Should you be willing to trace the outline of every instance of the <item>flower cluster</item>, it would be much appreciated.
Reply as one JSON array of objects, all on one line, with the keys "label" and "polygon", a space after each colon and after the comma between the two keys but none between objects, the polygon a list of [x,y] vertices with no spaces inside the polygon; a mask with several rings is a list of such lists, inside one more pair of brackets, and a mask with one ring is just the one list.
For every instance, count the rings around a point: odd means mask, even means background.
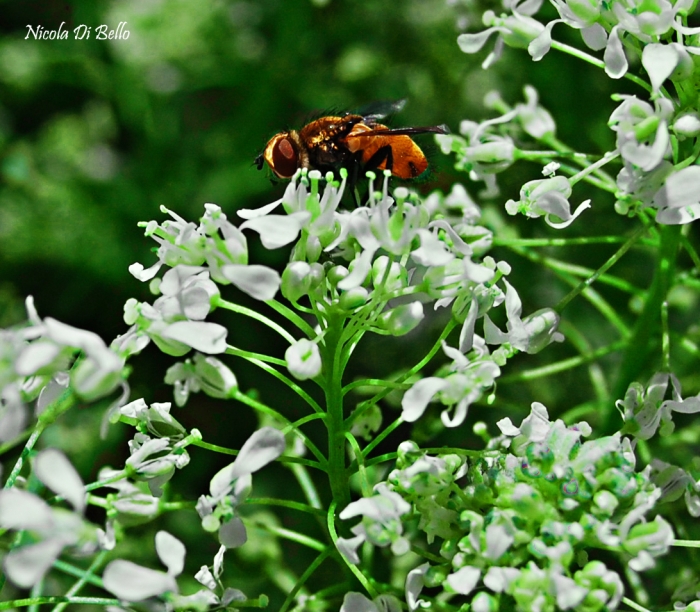
[{"label": "flower cluster", "polygon": [[[129,271],[141,281],[151,281],[151,292],[162,295],[151,305],[131,299],[126,304],[124,318],[131,328],[113,342],[112,347],[121,354],[127,356],[141,351],[152,340],[167,354],[181,357],[193,349],[206,354],[217,354],[225,351],[227,330],[221,325],[203,320],[215,307],[220,294],[217,285],[232,284],[255,299],[262,300],[272,299],[279,289],[280,277],[275,271],[265,266],[248,264],[247,242],[244,234],[230,222],[218,206],[208,203],[199,225],[189,223],[171,211],[163,208],[173,219],[160,225],[153,221],[145,224],[147,234],[158,243],[158,261],[147,270],[140,264],[133,264]],[[171,268],[159,279],[155,277],[163,264]]]},{"label": "flower cluster", "polygon": [[72,509],[52,507],[37,494],[17,487],[7,488],[0,492],[0,529],[17,531],[20,545],[8,552],[3,561],[4,571],[15,584],[24,588],[29,588],[41,579],[66,548],[77,554],[89,554],[100,548],[110,548],[104,532],[84,519],[83,515],[86,505],[86,494],[82,479],[65,455],[55,449],[46,449],[37,455],[33,463],[33,475],[52,492],[63,497],[70,505]]},{"label": "flower cluster", "polygon": [[410,611],[428,605],[441,591],[467,597],[476,610],[518,609],[525,610],[577,609],[594,611],[615,609],[623,594],[623,583],[619,575],[594,557],[594,550],[616,551],[628,560],[631,568],[639,572],[654,565],[654,558],[667,553],[674,535],[669,524],[659,516],[650,522],[644,518],[661,496],[661,489],[652,483],[649,469],[637,473],[630,442],[619,435],[583,442],[592,431],[585,421],[569,427],[561,421],[550,422],[545,407],[535,402],[530,415],[516,428],[507,417],[498,423],[502,435],[492,440],[480,458],[469,461],[457,454],[431,456],[410,441],[399,446],[396,468],[375,489],[375,496],[351,503],[339,517],[343,519],[362,514],[363,522],[352,529],[358,536],[352,540],[339,540],[339,548],[351,562],[360,562],[354,550],[361,540],[382,546],[391,540],[393,553],[402,555],[401,538],[422,533],[430,546],[438,541],[442,564],[432,560],[412,570],[406,583],[406,596]]},{"label": "flower cluster", "polygon": [[[508,345],[500,354],[503,360],[517,350],[535,352],[554,340],[563,339],[555,330],[559,319],[551,310],[520,320],[520,303],[514,288],[506,282],[506,296],[496,283],[511,269],[484,255],[491,243],[490,231],[478,225],[480,212],[462,186],[456,186],[448,197],[435,193],[421,203],[404,188],[397,188],[390,196],[386,176],[382,191],[374,192],[371,176],[368,203],[349,212],[339,208],[345,185],[331,180],[321,194],[319,173],[303,171],[292,180],[281,200],[261,209],[238,211],[246,220],[240,228],[258,231],[265,246],[278,247],[294,243],[290,261],[282,275],[281,293],[294,304],[306,297],[321,323],[321,335],[293,345],[286,355],[290,371],[299,379],[315,377],[322,371],[318,343],[323,344],[327,322],[337,315],[348,316],[365,330],[399,337],[417,328],[424,316],[424,304],[433,301],[435,308],[451,306],[454,319],[462,326],[458,349],[444,349],[455,364],[448,370],[419,383],[418,389],[410,390],[404,403],[404,418],[415,421],[438,391],[444,404],[457,405],[454,417],[443,416],[444,424],[453,428],[464,421],[468,405],[480,398],[483,390],[492,386],[500,371],[485,344]],[[499,332],[485,314],[508,296],[508,333]],[[485,320],[486,341],[474,331],[479,318]],[[282,205],[287,215],[272,213]],[[331,261],[320,264],[322,254]]]},{"label": "flower cluster", "polygon": [[235,461],[219,471],[210,481],[209,495],[202,495],[197,502],[197,511],[202,521],[202,528],[208,532],[218,532],[220,544],[226,548],[236,548],[242,546],[247,540],[246,529],[241,519],[236,513],[236,507],[244,502],[252,488],[252,474],[279,457],[285,449],[285,441],[282,433],[271,427],[263,427],[250,436],[241,449]]},{"label": "flower cluster", "polygon": [[[14,329],[0,330],[0,443],[9,441],[23,430],[27,420],[27,404],[36,400],[36,411],[39,416],[70,387],[75,396],[84,401],[93,401],[111,394],[123,381],[124,359],[108,348],[97,334],[67,325],[49,317],[42,320],[37,313],[32,298],[28,297],[26,303],[28,322],[25,326]],[[54,415],[44,415],[43,419],[56,417]]]},{"label": "flower cluster", "polygon": [[[574,54],[602,67],[610,78],[617,79],[627,75],[651,94],[649,103],[635,95],[617,95],[620,104],[610,117],[609,126],[617,134],[617,148],[572,177],[557,176],[523,185],[520,202],[509,201],[505,208],[510,214],[521,213],[530,217],[543,215],[554,228],[566,226],[589,204],[586,200],[572,215],[568,202],[572,185],[619,155],[623,166],[614,181],[600,172],[592,183],[616,194],[616,210],[622,214],[648,207],[657,209],[656,221],[663,224],[684,224],[700,216],[700,198],[695,187],[699,178],[696,163],[697,147],[686,146],[700,135],[700,109],[694,94],[698,65],[692,58],[700,54],[700,28],[687,26],[687,19],[695,5],[691,0],[613,1],[551,0],[560,17],[543,24],[535,19],[543,4],[542,0],[516,1],[503,3],[507,11],[500,15],[488,9],[482,17],[487,29],[481,32],[461,34],[458,41],[464,53],[477,53],[493,33],[498,35],[495,49],[484,62],[485,69],[500,57],[504,45],[527,49],[536,62],[553,48]],[[509,109],[502,116],[482,123],[464,122],[460,131],[468,140],[455,136],[439,137],[445,151],[457,153],[456,168],[468,170],[474,180],[487,180],[489,194],[496,195],[493,174],[526,156],[504,129],[517,124],[532,138],[557,150],[541,156],[545,162],[556,156],[571,160],[571,152],[554,139],[554,123],[544,109],[532,112],[537,103],[535,91],[529,88],[525,91],[528,104]],[[553,41],[552,30],[559,22],[580,31],[584,45],[594,52],[603,51],[603,61]],[[629,65],[625,49],[639,57],[649,82],[628,74]],[[672,98],[664,86],[670,80],[679,96]],[[560,222],[550,223],[550,214],[560,218]],[[495,126],[503,128],[503,134],[492,133]]]}]

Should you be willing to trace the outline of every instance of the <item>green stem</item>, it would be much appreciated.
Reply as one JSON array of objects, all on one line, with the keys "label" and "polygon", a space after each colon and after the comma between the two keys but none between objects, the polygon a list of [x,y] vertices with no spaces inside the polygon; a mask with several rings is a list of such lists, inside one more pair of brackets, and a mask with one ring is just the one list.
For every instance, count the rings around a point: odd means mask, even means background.
[{"label": "green stem", "polygon": [[[340,555],[348,568],[361,583],[372,599],[376,598],[378,594],[370,581],[359,568]],[[327,522],[328,530],[331,536],[334,545],[337,550],[337,542],[338,538],[335,526],[335,512],[336,506],[335,502],[331,502],[327,516]]]},{"label": "green stem", "polygon": [[364,456],[355,437],[350,432],[346,432],[346,437],[352,449],[355,456],[355,460],[357,464],[363,496],[369,498],[372,494],[372,490],[364,463]]},{"label": "green stem", "polygon": [[345,463],[345,433],[343,407],[341,351],[342,353],[341,337],[343,333],[343,318],[335,313],[328,318],[328,329],[321,347],[322,357],[324,365],[327,370],[325,394],[327,415],[326,422],[328,434],[328,475],[333,498],[337,507],[343,508],[350,502],[349,483]]},{"label": "green stem", "polygon": [[[282,382],[303,399],[317,413],[322,414],[323,410],[308,393],[295,382],[274,368],[263,362],[257,359],[245,357],[246,359],[261,369],[267,372]],[[249,403],[241,397],[248,397],[242,393],[237,391],[230,396],[240,401]],[[251,405],[251,407],[262,410],[263,405],[258,403],[260,407]],[[265,408],[268,412],[273,409]]]},{"label": "green stem", "polygon": [[33,432],[27,441],[15,465],[9,475],[5,484],[4,488],[8,489],[13,486],[23,467],[44,429],[54,422],[57,418],[76,404],[77,399],[69,388],[65,391],[41,413]]},{"label": "green stem", "polygon": [[[99,567],[103,564],[108,554],[108,551],[101,551],[94,559],[88,568],[73,586],[66,593],[66,597],[74,597],[90,579],[95,577],[94,574]],[[52,612],[62,612],[67,606],[69,602],[61,602],[53,608]]]},{"label": "green stem", "polygon": [[295,342],[295,338],[286,330],[278,324],[267,317],[252,309],[230,302],[219,297],[215,301],[215,305],[218,307],[247,316],[262,323],[279,334],[291,344],[291,343]]},{"label": "green stem", "polygon": [[246,517],[242,519],[244,524],[248,530],[258,529],[275,535],[280,538],[288,540],[318,551],[323,551],[328,547],[323,543],[313,538],[289,529],[275,526],[271,524],[256,521],[254,518],[248,518]]},{"label": "green stem", "polygon": [[[553,40],[551,46],[551,48],[567,53],[591,64],[601,69],[605,69],[605,62],[592,56],[587,53],[576,48]],[[635,75],[628,72],[623,76],[635,83],[650,93],[652,93],[652,89],[650,85]]]},{"label": "green stem", "polygon": [[[660,226],[660,243],[655,273],[642,311],[635,324],[623,358],[613,390],[613,399],[623,398],[630,383],[647,374],[651,361],[655,361],[655,367],[662,365],[653,359],[653,352],[658,350],[656,340],[661,322],[662,306],[672,285],[680,241],[682,226]],[[610,410],[602,435],[610,434],[617,430],[618,412]]]},{"label": "green stem", "polygon": [[619,261],[622,257],[642,236],[648,229],[643,226],[636,231],[626,243],[621,246],[593,275],[583,281],[561,300],[555,308],[557,312],[561,313],[571,300],[572,300],[586,288],[591,285],[609,269]]},{"label": "green stem", "polygon": [[297,582],[294,587],[287,596],[279,612],[285,612],[294,601],[298,592],[331,553],[333,548],[327,547],[311,564]]},{"label": "green stem", "polygon": [[9,610],[21,607],[28,607],[33,605],[54,604],[78,604],[121,607],[121,602],[117,599],[93,597],[75,597],[53,596],[42,596],[37,597],[0,602],[0,610]]}]

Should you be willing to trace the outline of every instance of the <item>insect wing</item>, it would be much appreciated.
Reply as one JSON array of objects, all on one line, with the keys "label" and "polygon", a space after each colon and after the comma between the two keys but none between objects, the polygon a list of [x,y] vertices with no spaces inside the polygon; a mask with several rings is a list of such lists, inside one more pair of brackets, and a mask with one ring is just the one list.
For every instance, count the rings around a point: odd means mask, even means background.
[{"label": "insect wing", "polygon": [[400,112],[405,107],[407,100],[405,99],[394,101],[385,101],[375,102],[365,106],[358,110],[357,113],[363,117],[365,123],[369,125],[375,124],[386,117]]},{"label": "insect wing", "polygon": [[384,170],[389,166],[393,175],[403,179],[415,178],[424,172],[428,166],[428,162],[422,150],[407,134],[397,133],[402,130],[392,130],[382,125],[377,124],[371,127],[361,123],[356,125],[345,140],[347,148],[353,152],[361,151],[363,165],[373,169]]}]

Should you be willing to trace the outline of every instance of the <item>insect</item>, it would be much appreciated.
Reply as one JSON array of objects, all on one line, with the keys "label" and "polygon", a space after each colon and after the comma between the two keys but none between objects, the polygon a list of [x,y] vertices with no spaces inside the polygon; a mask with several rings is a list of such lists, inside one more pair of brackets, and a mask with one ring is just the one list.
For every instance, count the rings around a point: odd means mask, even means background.
[{"label": "insect", "polygon": [[260,170],[265,161],[276,176],[283,179],[291,178],[299,168],[315,169],[324,173],[331,171],[335,173],[342,168],[348,169],[351,186],[356,183],[361,171],[376,170],[390,170],[393,176],[403,179],[411,179],[421,176],[429,166],[424,153],[410,136],[427,133],[447,134],[446,126],[391,128],[378,122],[391,113],[400,111],[405,104],[405,99],[386,105],[377,112],[366,114],[355,114],[347,113],[341,116],[325,116],[310,122],[298,131],[294,130],[279,133],[272,137],[261,154],[254,161]]}]

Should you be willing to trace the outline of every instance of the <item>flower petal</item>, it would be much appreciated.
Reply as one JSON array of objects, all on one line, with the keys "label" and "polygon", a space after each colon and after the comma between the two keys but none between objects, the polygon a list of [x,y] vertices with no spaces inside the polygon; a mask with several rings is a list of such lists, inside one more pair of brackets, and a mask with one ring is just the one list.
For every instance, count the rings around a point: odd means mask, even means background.
[{"label": "flower petal", "polygon": [[164,338],[180,342],[200,352],[207,354],[216,354],[225,352],[227,347],[226,342],[226,338],[228,331],[224,326],[214,323],[199,321],[178,321],[167,326],[162,335]]},{"label": "flower petal", "polygon": [[166,573],[141,566],[129,561],[119,559],[111,562],[105,569],[103,576],[104,587],[120,599],[127,601],[139,601],[171,591],[177,591],[177,585],[173,576]]},{"label": "flower petal", "polygon": [[86,494],[83,482],[78,473],[65,455],[57,449],[49,448],[40,452],[34,462],[34,472],[39,479],[55,493],[63,497],[80,513],[84,511],[86,500]]},{"label": "flower petal", "polygon": [[618,32],[618,26],[615,26],[610,33],[604,55],[605,69],[606,74],[611,78],[616,79],[622,78],[626,73],[628,68],[628,64]]},{"label": "flower petal", "polygon": [[649,76],[654,91],[658,91],[666,79],[672,74],[679,62],[679,56],[678,52],[673,46],[655,43],[645,45],[642,55],[642,64]]},{"label": "flower petal", "polygon": [[186,549],[183,543],[178,539],[169,533],[161,530],[155,535],[155,543],[156,551],[160,560],[168,568],[168,573],[172,576],[177,576],[183,572],[185,560]]},{"label": "flower petal", "polygon": [[63,548],[63,542],[59,539],[49,539],[44,541],[12,550],[7,555],[4,562],[4,569],[11,581],[21,588],[29,588],[38,583],[54,562]]},{"label": "flower petal", "polygon": [[444,379],[435,377],[429,377],[418,381],[403,395],[402,404],[403,411],[401,417],[408,422],[414,422],[421,417],[434,395],[449,385]]},{"label": "flower petal", "polygon": [[230,281],[237,287],[252,297],[262,301],[273,299],[279,288],[281,281],[279,274],[274,270],[265,266],[259,265],[252,265],[230,264],[222,267],[222,272],[225,278]]}]

